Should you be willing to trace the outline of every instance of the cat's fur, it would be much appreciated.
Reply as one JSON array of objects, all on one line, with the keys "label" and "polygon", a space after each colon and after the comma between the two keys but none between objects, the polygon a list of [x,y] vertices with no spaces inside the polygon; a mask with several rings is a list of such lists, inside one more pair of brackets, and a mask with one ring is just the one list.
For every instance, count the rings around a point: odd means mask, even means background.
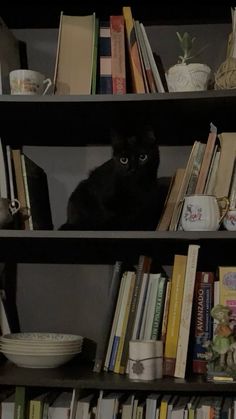
[{"label": "cat's fur", "polygon": [[130,132],[126,129],[121,132],[113,132],[111,136],[112,140],[113,155],[111,159],[89,173],[88,178],[80,182],[69,198],[67,214],[67,221],[60,229],[66,230],[155,230],[165,199],[167,188],[166,184],[161,184],[157,177],[157,173],[160,161],[158,142],[152,130],[146,128],[135,132]]}]

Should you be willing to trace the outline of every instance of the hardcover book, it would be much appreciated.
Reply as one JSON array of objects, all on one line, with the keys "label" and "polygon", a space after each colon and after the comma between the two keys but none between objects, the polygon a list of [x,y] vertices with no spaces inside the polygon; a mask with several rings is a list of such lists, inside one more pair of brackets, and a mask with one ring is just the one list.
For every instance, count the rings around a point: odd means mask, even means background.
[{"label": "hardcover book", "polygon": [[47,180],[47,176],[44,170],[40,167],[31,159],[24,154],[23,157],[25,164],[25,184],[28,190],[30,211],[31,213],[33,228],[33,230],[52,230],[53,228],[52,217],[50,203],[48,184]]},{"label": "hardcover book", "polygon": [[195,373],[206,374],[206,349],[204,345],[207,341],[212,339],[213,329],[213,324],[211,314],[211,310],[213,306],[214,277],[214,272],[206,272],[198,271],[196,275],[196,279],[194,293],[193,320],[194,331],[193,358],[193,372]]}]

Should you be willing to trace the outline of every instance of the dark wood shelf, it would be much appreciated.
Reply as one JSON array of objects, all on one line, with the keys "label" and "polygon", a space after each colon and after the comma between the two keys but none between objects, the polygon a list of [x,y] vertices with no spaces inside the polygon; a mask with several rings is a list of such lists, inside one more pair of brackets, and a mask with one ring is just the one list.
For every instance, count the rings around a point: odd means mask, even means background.
[{"label": "dark wood shelf", "polygon": [[79,388],[87,389],[132,390],[141,390],[165,392],[191,393],[195,392],[202,393],[209,392],[218,394],[222,392],[227,393],[231,393],[236,391],[236,384],[225,384],[221,383],[215,384],[207,382],[204,377],[196,376],[189,379],[166,378],[153,381],[149,381],[139,382],[131,380],[126,376],[110,373],[93,373],[91,368],[80,364],[79,359],[58,368],[52,369],[43,369],[21,368],[9,362],[4,363],[0,367],[0,384],[11,385],[21,385],[42,387]]},{"label": "dark wood shelf", "polygon": [[[35,1],[33,7],[29,0],[22,0],[21,2],[15,3],[4,1],[1,7],[1,15],[10,28],[43,28],[52,27],[57,28],[59,25],[60,12],[63,10],[65,14],[80,15],[93,13],[95,11],[98,17],[102,20],[107,20],[110,14],[120,14],[125,1],[118,0],[114,0],[110,2],[101,1],[101,2],[92,1],[82,2],[76,2],[72,0],[53,0],[47,1],[44,8],[41,1]],[[181,1],[175,2],[152,2],[151,0],[145,1],[145,7],[141,1],[134,0],[130,0],[129,4],[132,8],[133,15],[137,19],[146,22],[150,22],[170,24],[179,23],[191,23],[196,22],[200,23],[209,22],[230,22],[230,5],[234,4],[234,1],[215,2],[208,0],[204,2],[204,7],[198,2],[191,4],[191,7],[186,6],[186,3]]]},{"label": "dark wood shelf", "polygon": [[[38,96],[18,96],[4,95],[0,97],[1,133],[2,141],[16,146],[23,145],[51,146],[60,145],[65,146],[95,144],[110,144],[109,132],[110,126],[118,124],[120,120],[127,120],[127,124],[134,124],[144,119],[151,123],[156,131],[160,145],[183,145],[192,144],[196,138],[203,141],[207,139],[210,122],[214,123],[218,128],[218,132],[229,131],[236,131],[236,121],[234,111],[236,104],[236,90],[228,90],[216,91],[153,94],[102,95]],[[14,113],[14,125],[11,121]],[[104,122],[109,120],[109,124]]]},{"label": "dark wood shelf", "polygon": [[234,242],[236,238],[236,232],[221,231],[207,232],[183,232],[131,231],[122,232],[116,231],[33,231],[8,230],[0,230],[0,245],[1,249],[0,260],[3,261],[28,262],[34,263],[38,262],[47,263],[113,263],[117,260],[131,261],[136,264],[139,254],[146,254],[158,259],[160,263],[172,265],[175,252],[186,254],[189,243],[196,243],[200,244],[199,267],[203,263],[204,269],[217,266],[222,263],[226,264],[231,264],[234,257]]}]

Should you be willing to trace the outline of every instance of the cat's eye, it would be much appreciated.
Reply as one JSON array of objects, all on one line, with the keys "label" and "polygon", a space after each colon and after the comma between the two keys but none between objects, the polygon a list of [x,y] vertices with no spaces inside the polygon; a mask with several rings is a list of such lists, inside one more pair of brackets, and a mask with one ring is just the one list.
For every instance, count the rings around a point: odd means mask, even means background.
[{"label": "cat's eye", "polygon": [[120,163],[124,165],[126,165],[128,162],[128,157],[121,157],[120,159]]},{"label": "cat's eye", "polygon": [[141,154],[139,155],[139,159],[141,162],[145,162],[146,161],[148,157],[147,154]]}]

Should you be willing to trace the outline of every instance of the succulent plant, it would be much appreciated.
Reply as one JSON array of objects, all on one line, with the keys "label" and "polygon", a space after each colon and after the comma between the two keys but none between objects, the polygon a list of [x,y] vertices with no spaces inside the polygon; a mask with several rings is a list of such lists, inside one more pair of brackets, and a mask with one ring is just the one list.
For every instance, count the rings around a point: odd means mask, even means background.
[{"label": "succulent plant", "polygon": [[176,32],[180,45],[181,48],[183,52],[183,55],[179,55],[179,62],[182,63],[186,63],[186,62],[194,57],[192,54],[193,45],[196,39],[196,37],[191,38],[187,31],[185,32],[182,37],[179,32]]}]

